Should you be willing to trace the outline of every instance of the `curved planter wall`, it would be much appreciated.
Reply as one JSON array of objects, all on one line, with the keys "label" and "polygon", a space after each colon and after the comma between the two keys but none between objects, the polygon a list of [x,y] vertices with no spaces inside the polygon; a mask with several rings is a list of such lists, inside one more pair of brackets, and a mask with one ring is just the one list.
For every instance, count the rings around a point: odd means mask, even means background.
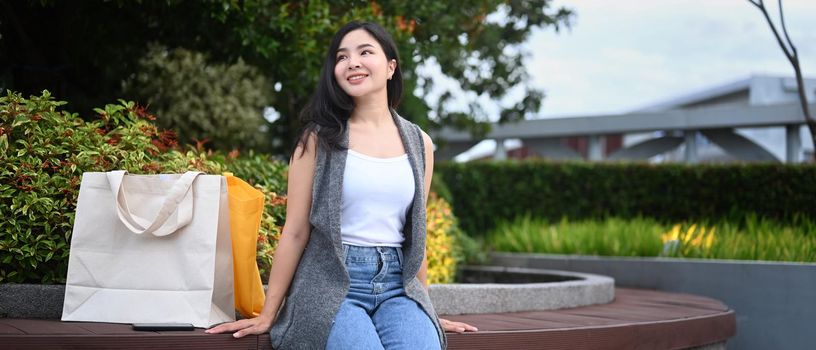
[{"label": "curved planter wall", "polygon": [[465,279],[476,283],[446,284],[430,285],[429,293],[437,313],[448,315],[529,311],[534,310],[551,310],[612,302],[614,298],[614,280],[608,277],[592,274],[550,270],[525,268],[484,266],[463,268]]},{"label": "curved planter wall", "polygon": [[[591,274],[539,269],[504,267],[464,267],[463,271],[464,279],[472,283],[430,285],[430,295],[437,313],[451,315],[470,313],[491,313],[557,309],[604,303],[614,300],[614,280],[608,277]],[[57,319],[61,317],[64,294],[64,285],[0,284],[0,318],[36,318]]]},{"label": "curved planter wall", "polygon": [[24,318],[57,319],[61,318],[64,299],[65,289],[64,285],[13,284],[12,284],[0,284],[0,318]]}]

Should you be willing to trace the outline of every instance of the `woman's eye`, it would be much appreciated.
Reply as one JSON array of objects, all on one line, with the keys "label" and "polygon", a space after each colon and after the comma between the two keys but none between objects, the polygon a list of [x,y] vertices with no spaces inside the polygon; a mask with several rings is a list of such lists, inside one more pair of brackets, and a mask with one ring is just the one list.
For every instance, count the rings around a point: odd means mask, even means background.
[{"label": "woman's eye", "polygon": [[338,57],[337,55],[336,61],[338,61],[338,62],[343,60],[347,58],[347,56],[345,55],[339,55]]},{"label": "woman's eye", "polygon": [[365,55],[373,53],[372,52],[368,50],[363,50],[365,51],[362,51],[361,55]]}]

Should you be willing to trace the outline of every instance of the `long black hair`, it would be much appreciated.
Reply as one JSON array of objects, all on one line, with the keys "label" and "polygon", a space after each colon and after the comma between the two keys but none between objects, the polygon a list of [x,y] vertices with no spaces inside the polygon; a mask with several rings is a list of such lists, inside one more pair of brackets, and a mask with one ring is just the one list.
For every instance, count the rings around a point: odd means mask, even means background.
[{"label": "long black hair", "polygon": [[387,81],[387,100],[390,108],[396,109],[401,100],[403,89],[403,79],[400,67],[401,66],[396,45],[393,39],[383,27],[376,23],[352,21],[339,29],[334,35],[325,58],[316,89],[308,103],[300,113],[300,120],[303,126],[296,140],[293,151],[300,145],[305,151],[307,138],[313,133],[317,133],[318,141],[318,146],[326,150],[341,150],[346,149],[348,145],[342,144],[342,138],[349,118],[354,107],[354,101],[338,84],[334,75],[334,70],[336,63],[336,54],[342,40],[349,32],[359,29],[363,29],[376,39],[382,48],[388,61],[395,60],[397,64],[391,79]]}]

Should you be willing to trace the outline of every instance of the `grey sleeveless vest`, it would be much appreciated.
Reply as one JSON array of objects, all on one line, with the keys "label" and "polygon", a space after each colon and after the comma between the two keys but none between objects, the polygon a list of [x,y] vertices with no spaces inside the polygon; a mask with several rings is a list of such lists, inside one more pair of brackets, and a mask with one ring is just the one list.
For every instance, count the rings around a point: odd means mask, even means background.
[{"label": "grey sleeveless vest", "polygon": [[[340,229],[341,225],[342,183],[347,151],[325,151],[318,146],[309,219],[312,227],[309,241],[304,251],[289,289],[286,299],[270,332],[273,347],[277,350],[296,349],[324,349],[336,314],[349,289],[349,277],[344,263]],[[424,198],[424,179],[425,161],[424,144],[419,127],[391,111],[412,168],[415,185],[413,202],[403,230],[405,238],[402,249],[404,257],[403,268],[403,281],[407,296],[417,302],[431,318],[438,331],[442,348],[446,348],[446,339],[428,295],[422,284],[416,277],[423,259],[426,237],[426,216]],[[346,127],[342,145],[348,146],[348,130]]]}]

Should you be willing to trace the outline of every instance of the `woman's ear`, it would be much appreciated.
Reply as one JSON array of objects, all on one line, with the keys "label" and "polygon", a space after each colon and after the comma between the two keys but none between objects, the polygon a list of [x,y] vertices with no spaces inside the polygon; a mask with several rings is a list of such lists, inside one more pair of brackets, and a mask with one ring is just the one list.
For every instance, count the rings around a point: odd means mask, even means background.
[{"label": "woman's ear", "polygon": [[388,68],[389,72],[388,76],[388,80],[392,80],[391,79],[396,69],[397,63],[398,62],[394,59],[391,59],[388,63]]}]

